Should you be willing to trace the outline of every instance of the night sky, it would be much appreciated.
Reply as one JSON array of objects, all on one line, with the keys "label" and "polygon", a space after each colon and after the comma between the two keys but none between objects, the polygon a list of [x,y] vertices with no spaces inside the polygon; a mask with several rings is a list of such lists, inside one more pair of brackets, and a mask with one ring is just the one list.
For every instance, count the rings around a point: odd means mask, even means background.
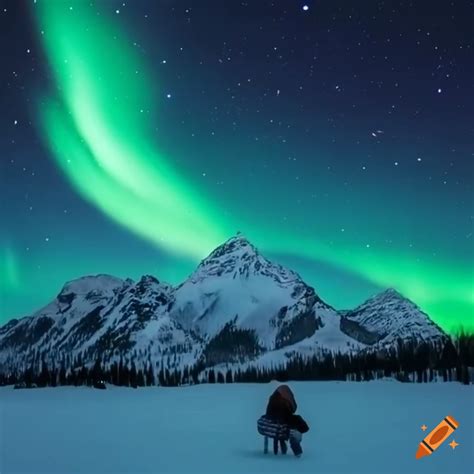
[{"label": "night sky", "polygon": [[173,284],[181,282],[210,251],[240,230],[267,257],[297,271],[327,302],[340,309],[353,307],[380,290],[394,286],[450,332],[462,324],[474,329],[473,162],[473,2],[467,1],[232,1],[144,1],[2,0],[0,10],[1,51],[0,126],[1,227],[0,234],[1,322],[33,312],[54,298],[66,281],[88,274],[105,273],[136,279],[147,272]]}]

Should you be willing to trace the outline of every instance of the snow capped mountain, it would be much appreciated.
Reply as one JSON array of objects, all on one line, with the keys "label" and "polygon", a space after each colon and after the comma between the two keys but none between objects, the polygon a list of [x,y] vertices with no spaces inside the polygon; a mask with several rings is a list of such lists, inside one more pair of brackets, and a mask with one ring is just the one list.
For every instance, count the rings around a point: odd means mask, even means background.
[{"label": "snow capped mountain", "polygon": [[439,340],[447,335],[424,313],[412,302],[393,289],[387,289],[386,291],[374,296],[353,310],[345,312],[341,322],[341,328],[346,334],[362,343],[372,345],[377,344],[381,347],[394,344],[400,339],[405,340],[411,339],[420,342]]},{"label": "snow capped mountain", "polygon": [[108,275],[99,275],[92,277],[85,277],[66,283],[55,300],[29,317],[23,318],[15,323],[11,322],[2,328],[0,343],[0,353],[3,357],[11,357],[26,351],[32,351],[38,347],[45,346],[53,339],[59,344],[64,343],[66,338],[77,341],[80,332],[84,332],[82,340],[87,340],[94,330],[93,321],[95,312],[110,303],[121,289],[125,287],[131,283]]},{"label": "snow capped mountain", "polygon": [[11,322],[2,328],[0,335],[0,362],[7,366],[21,362],[26,363],[34,357],[49,360],[65,354],[71,355],[88,354],[92,361],[99,354],[111,360],[114,356],[129,354],[133,351],[146,351],[149,357],[156,360],[173,348],[181,353],[192,352],[198,341],[189,331],[184,331],[175,320],[171,319],[168,313],[168,308],[173,299],[171,286],[161,282],[150,276],[144,276],[136,284],[131,280],[122,280],[106,275],[84,277],[67,283],[54,301],[30,317]]},{"label": "snow capped mountain", "polygon": [[68,282],[52,302],[29,317],[11,321],[0,328],[0,373],[44,360],[53,363],[68,361],[70,366],[77,357],[84,363],[92,364],[99,356],[106,364],[120,359],[135,360],[158,367],[174,367],[191,366],[198,363],[203,367],[249,363],[259,366],[277,365],[299,355],[323,355],[328,352],[354,352],[368,348],[395,345],[398,340],[435,341],[447,336],[416,305],[392,289],[375,296],[353,310],[339,312],[326,303],[294,272],[268,260],[240,233],[215,249],[180,286],[174,287],[147,275],[136,282],[107,275],[88,276]]},{"label": "snow capped mountain", "polygon": [[141,348],[153,342],[158,342],[163,345],[178,341],[173,341],[173,335],[183,343],[186,339],[182,331],[179,335],[175,332],[177,325],[168,317],[168,307],[172,300],[172,287],[165,283],[161,283],[155,278],[151,276],[144,276],[136,284],[132,284],[121,291],[116,296],[108,305],[103,307],[97,315],[98,328],[94,336],[89,339],[84,347],[111,348],[128,349],[137,346]]},{"label": "snow capped mountain", "polygon": [[264,258],[252,244],[243,235],[239,234],[228,240],[223,244],[215,249],[209,256],[202,261],[196,270],[189,279],[194,283],[208,278],[214,276],[221,276],[225,274],[230,274],[235,278],[240,274],[243,278],[247,278],[253,275],[258,275],[270,277],[277,283],[284,287],[293,282],[300,279],[296,273],[277,264],[271,262]]},{"label": "snow capped mountain", "polygon": [[237,235],[213,251],[207,258],[202,261],[194,273],[175,290],[175,302],[170,314],[185,327],[194,328],[200,334],[211,338],[217,334],[229,323],[237,328],[255,331],[261,348],[270,349],[296,341],[287,340],[291,322],[307,313],[304,323],[300,324],[299,335],[293,334],[293,340],[311,336],[317,327],[316,317],[312,309],[315,302],[319,300],[312,288],[306,285],[296,273],[266,259],[242,235]]}]

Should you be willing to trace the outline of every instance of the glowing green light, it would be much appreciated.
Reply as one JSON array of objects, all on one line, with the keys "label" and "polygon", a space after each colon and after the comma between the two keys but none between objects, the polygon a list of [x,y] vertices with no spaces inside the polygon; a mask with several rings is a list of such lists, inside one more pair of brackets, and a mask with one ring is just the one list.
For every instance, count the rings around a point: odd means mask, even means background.
[{"label": "glowing green light", "polygon": [[78,3],[72,11],[63,2],[51,2],[38,5],[37,11],[45,46],[60,93],[56,98],[45,97],[40,107],[40,117],[50,146],[58,164],[81,195],[115,220],[141,236],[170,251],[199,258],[223,241],[231,232],[220,213],[174,171],[164,155],[158,151],[149,133],[149,126],[141,111],[151,100],[150,94],[153,88],[146,79],[145,68],[133,50],[128,47],[126,41],[120,41],[120,33],[103,17],[98,18],[91,6],[84,2]]},{"label": "glowing green light", "polygon": [[19,263],[15,253],[11,247],[4,247],[0,255],[0,287],[2,288],[2,292],[5,291],[17,291],[20,287],[20,276]]},{"label": "glowing green light", "polygon": [[[344,270],[359,274],[382,287],[393,286],[417,303],[444,327],[449,329],[460,322],[474,329],[473,275],[470,266],[436,261],[424,255],[418,261],[402,253],[328,245],[307,236],[286,235],[266,229],[265,215],[257,225],[241,223],[236,215],[231,219],[182,178],[159,149],[151,132],[148,116],[142,112],[154,102],[154,93],[165,94],[153,80],[131,43],[107,17],[99,14],[90,2],[76,2],[72,11],[63,1],[39,2],[34,8],[40,27],[45,50],[50,63],[58,93],[39,100],[39,117],[48,144],[58,165],[80,195],[117,222],[142,237],[171,252],[200,259],[240,228],[263,251],[279,252],[328,262]],[[2,280],[11,286],[19,283],[15,260],[11,254],[1,268]]]}]

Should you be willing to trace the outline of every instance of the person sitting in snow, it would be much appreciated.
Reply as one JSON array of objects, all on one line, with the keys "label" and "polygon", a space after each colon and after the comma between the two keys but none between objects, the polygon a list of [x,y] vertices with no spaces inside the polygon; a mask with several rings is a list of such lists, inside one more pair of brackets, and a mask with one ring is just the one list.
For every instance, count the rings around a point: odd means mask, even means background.
[{"label": "person sitting in snow", "polygon": [[[280,385],[270,397],[267,406],[265,417],[271,421],[288,427],[289,435],[288,435],[290,446],[295,456],[300,457],[302,453],[301,443],[302,439],[302,434],[309,431],[309,427],[302,417],[296,414],[297,406],[294,396],[288,385]],[[283,455],[286,454],[287,450],[286,440],[276,437],[273,438],[273,446],[274,454],[278,454],[279,446]]]}]

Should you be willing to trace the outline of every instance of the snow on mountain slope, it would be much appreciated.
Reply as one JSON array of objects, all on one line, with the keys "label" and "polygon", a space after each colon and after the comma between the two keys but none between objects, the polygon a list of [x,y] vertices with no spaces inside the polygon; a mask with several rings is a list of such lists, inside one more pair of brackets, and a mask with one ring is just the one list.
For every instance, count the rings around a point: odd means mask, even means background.
[{"label": "snow on mountain slope", "polygon": [[357,341],[340,330],[340,324],[341,318],[337,311],[319,302],[315,304],[315,311],[319,318],[321,318],[323,324],[321,328],[317,330],[313,336],[309,338],[307,343],[303,340],[301,344],[306,343],[305,346],[310,347],[308,343],[314,343],[318,347],[335,352],[343,352],[362,349],[366,347],[364,343]]},{"label": "snow on mountain slope", "polygon": [[113,296],[118,288],[120,288],[125,283],[131,283],[131,280],[125,281],[119,278],[110,275],[102,274],[91,276],[86,276],[67,282],[62,289],[58,296],[58,300],[67,298],[71,295],[87,297],[89,299],[95,298],[100,300],[100,299]]},{"label": "snow on mountain slope", "polygon": [[288,310],[298,304],[301,311],[309,310],[315,297],[313,289],[306,285],[296,273],[266,259],[243,237],[239,235],[232,238],[212,252],[207,258],[203,260],[195,272],[181,285],[175,290],[175,302],[170,314],[185,327],[196,329],[200,334],[213,337],[228,323],[235,320],[235,326],[239,328],[251,329],[255,331],[262,346],[269,349],[275,347],[278,334],[284,323],[297,316],[298,312]]},{"label": "snow on mountain slope", "polygon": [[109,275],[100,274],[95,276],[86,276],[66,283],[56,298],[52,303],[35,313],[33,317],[43,316],[50,317],[56,320],[60,325],[65,330],[77,319],[82,317],[98,306],[104,306],[108,304],[121,289],[131,284],[130,280],[125,281]]},{"label": "snow on mountain slope", "polygon": [[118,348],[125,351],[132,350],[146,352],[154,359],[159,358],[169,348],[181,346],[180,352],[190,352],[201,348],[199,340],[190,332],[181,327],[178,322],[170,317],[168,310],[173,301],[172,287],[166,283],[162,283],[152,276],[144,276],[135,284],[129,287],[105,308],[101,311],[101,317],[104,322],[102,326],[90,340],[84,345],[84,349],[91,347],[97,350],[111,350]]},{"label": "snow on mountain slope", "polygon": [[196,338],[180,327],[178,323],[169,317],[168,306],[172,300],[172,287],[149,276],[144,276],[137,284],[130,280],[123,280],[106,275],[84,277],[67,283],[54,301],[30,317],[24,318],[16,323],[5,326],[0,337],[0,359],[6,366],[29,362],[35,353],[48,360],[57,358],[57,354],[65,354],[74,355],[87,352],[92,358],[101,353],[102,358],[111,358],[126,354],[133,350],[147,352],[148,356],[154,359],[160,358],[171,347],[179,348],[181,352],[199,351],[201,347]]},{"label": "snow on mountain slope", "polygon": [[365,349],[367,345],[358,341],[347,335],[340,330],[340,317],[337,311],[321,302],[316,302],[313,308],[316,314],[320,324],[318,328],[312,335],[292,344],[279,348],[265,352],[244,362],[218,364],[215,368],[224,372],[230,367],[234,370],[245,370],[249,367],[270,368],[283,367],[290,360],[296,356],[302,355],[304,357],[320,357],[329,352],[336,353],[356,352],[360,350]]},{"label": "snow on mountain slope", "polygon": [[[99,308],[109,304],[120,290],[130,284],[130,281],[126,281],[107,275],[98,275],[85,277],[66,283],[55,300],[29,317],[19,320],[17,324],[5,326],[0,339],[0,356],[12,355],[26,350],[31,351],[53,341],[57,343],[81,327],[81,322],[87,317],[93,319],[94,312]],[[83,324],[86,331],[85,338],[90,333],[91,329],[87,324]]]},{"label": "snow on mountain slope", "polygon": [[399,339],[405,340],[409,339],[419,341],[432,341],[445,338],[446,334],[435,323],[412,302],[393,289],[389,289],[371,298],[353,310],[346,312],[342,320],[341,329],[350,336],[360,341],[371,345],[376,344],[380,346],[392,345]]}]

